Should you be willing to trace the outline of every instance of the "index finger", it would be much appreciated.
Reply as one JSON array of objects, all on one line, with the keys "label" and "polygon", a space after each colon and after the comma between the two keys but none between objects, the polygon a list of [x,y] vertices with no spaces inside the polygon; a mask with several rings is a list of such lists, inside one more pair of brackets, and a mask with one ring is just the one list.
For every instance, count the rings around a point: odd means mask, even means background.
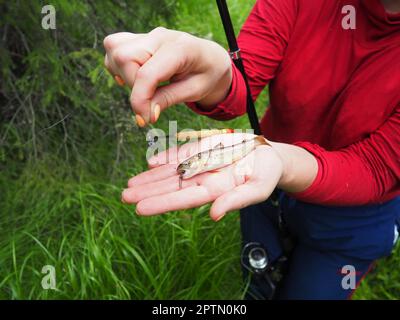
[{"label": "index finger", "polygon": [[156,181],[162,180],[177,174],[176,169],[177,166],[173,164],[167,164],[160,166],[147,171],[141,173],[136,176],[132,177],[128,182],[128,187],[130,187],[134,185],[140,185],[150,183]]},{"label": "index finger", "polygon": [[169,193],[147,198],[139,202],[136,207],[136,212],[140,215],[154,215],[164,213],[171,211],[187,209],[201,206],[214,200],[216,196],[210,193],[205,186],[193,186],[175,192]]}]

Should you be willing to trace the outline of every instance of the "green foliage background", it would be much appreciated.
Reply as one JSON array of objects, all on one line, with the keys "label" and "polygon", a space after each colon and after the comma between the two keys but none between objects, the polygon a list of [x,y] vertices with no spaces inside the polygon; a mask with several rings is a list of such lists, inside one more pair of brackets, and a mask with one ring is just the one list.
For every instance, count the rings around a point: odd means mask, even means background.
[{"label": "green foliage background", "polygon": [[[145,32],[159,25],[179,29],[226,44],[215,3],[210,0],[52,1],[57,13],[57,30],[41,29],[41,8],[47,2],[23,0],[11,2],[0,0],[0,170],[0,299],[141,299],[145,298],[192,299],[240,299],[243,294],[239,263],[240,241],[238,215],[233,213],[216,224],[208,218],[208,206],[157,217],[141,218],[135,215],[134,208],[120,203],[120,194],[130,176],[145,169],[145,131],[135,126],[129,106],[128,91],[115,86],[113,79],[104,71],[102,40],[106,34],[120,31]],[[398,251],[392,258],[382,262],[357,293],[356,298],[396,298],[400,294],[398,265],[399,257]],[[204,128],[221,127],[220,123],[198,116],[183,106],[178,106],[163,113],[157,127],[168,130],[168,120],[178,120],[179,127]],[[229,4],[236,31],[240,28],[255,0],[231,0]],[[43,290],[41,286],[42,268],[46,264],[55,265],[57,274],[57,290]],[[227,126],[247,128],[247,118],[232,120]],[[267,99],[265,91],[257,103],[259,112],[263,111]]]}]

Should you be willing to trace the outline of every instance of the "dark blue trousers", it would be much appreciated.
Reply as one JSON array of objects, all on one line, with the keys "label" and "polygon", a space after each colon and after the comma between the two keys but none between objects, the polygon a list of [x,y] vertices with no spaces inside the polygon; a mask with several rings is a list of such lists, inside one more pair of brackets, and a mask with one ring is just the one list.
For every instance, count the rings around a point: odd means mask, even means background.
[{"label": "dark blue trousers", "polygon": [[[400,224],[400,197],[383,204],[375,205],[346,207],[320,206],[297,201],[281,192],[280,197],[280,207],[289,232],[295,239],[295,245],[289,260],[287,273],[283,280],[275,297],[277,299],[349,299],[355,289],[349,277],[354,276],[357,285],[371,267],[376,259],[390,255],[394,244],[396,230]],[[265,202],[241,210],[241,222],[243,245],[249,242],[259,242],[266,248],[270,261],[276,261],[283,253],[282,243],[278,231],[278,209],[269,202]],[[268,291],[263,280],[252,276],[247,297],[264,298],[263,293]]]}]

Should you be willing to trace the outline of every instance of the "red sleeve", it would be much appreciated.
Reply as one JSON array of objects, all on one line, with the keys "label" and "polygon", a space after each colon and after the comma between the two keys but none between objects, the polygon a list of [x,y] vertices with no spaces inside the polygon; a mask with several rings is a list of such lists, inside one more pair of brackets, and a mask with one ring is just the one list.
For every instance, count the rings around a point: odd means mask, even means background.
[{"label": "red sleeve", "polygon": [[297,199],[308,202],[331,205],[363,205],[388,200],[396,195],[400,181],[400,105],[391,116],[379,129],[364,140],[337,151],[327,151],[317,145],[305,142],[299,142],[295,144],[306,149],[316,157],[319,168],[317,176],[312,185],[303,192],[291,194]]},{"label": "red sleeve", "polygon": [[[277,69],[282,61],[297,15],[297,0],[258,0],[255,5],[241,30],[238,38],[238,42],[253,98],[254,101],[263,89],[275,75]],[[196,112],[220,120],[228,120],[238,116],[243,115],[246,111],[246,90],[243,78],[240,73],[232,63],[233,73],[233,78],[230,92],[225,100],[215,107],[208,110],[201,109],[196,103],[186,103],[190,108]]]}]

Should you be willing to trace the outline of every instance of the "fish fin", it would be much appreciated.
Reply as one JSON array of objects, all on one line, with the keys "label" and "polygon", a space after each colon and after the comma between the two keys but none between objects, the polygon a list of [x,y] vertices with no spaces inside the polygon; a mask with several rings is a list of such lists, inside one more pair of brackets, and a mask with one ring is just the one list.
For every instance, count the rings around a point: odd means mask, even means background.
[{"label": "fish fin", "polygon": [[213,149],[217,149],[224,148],[224,146],[221,141],[220,143],[214,146]]},{"label": "fish fin", "polygon": [[268,142],[264,137],[265,136],[260,135],[256,137],[255,138],[256,144],[259,145],[266,145],[271,146]]}]

